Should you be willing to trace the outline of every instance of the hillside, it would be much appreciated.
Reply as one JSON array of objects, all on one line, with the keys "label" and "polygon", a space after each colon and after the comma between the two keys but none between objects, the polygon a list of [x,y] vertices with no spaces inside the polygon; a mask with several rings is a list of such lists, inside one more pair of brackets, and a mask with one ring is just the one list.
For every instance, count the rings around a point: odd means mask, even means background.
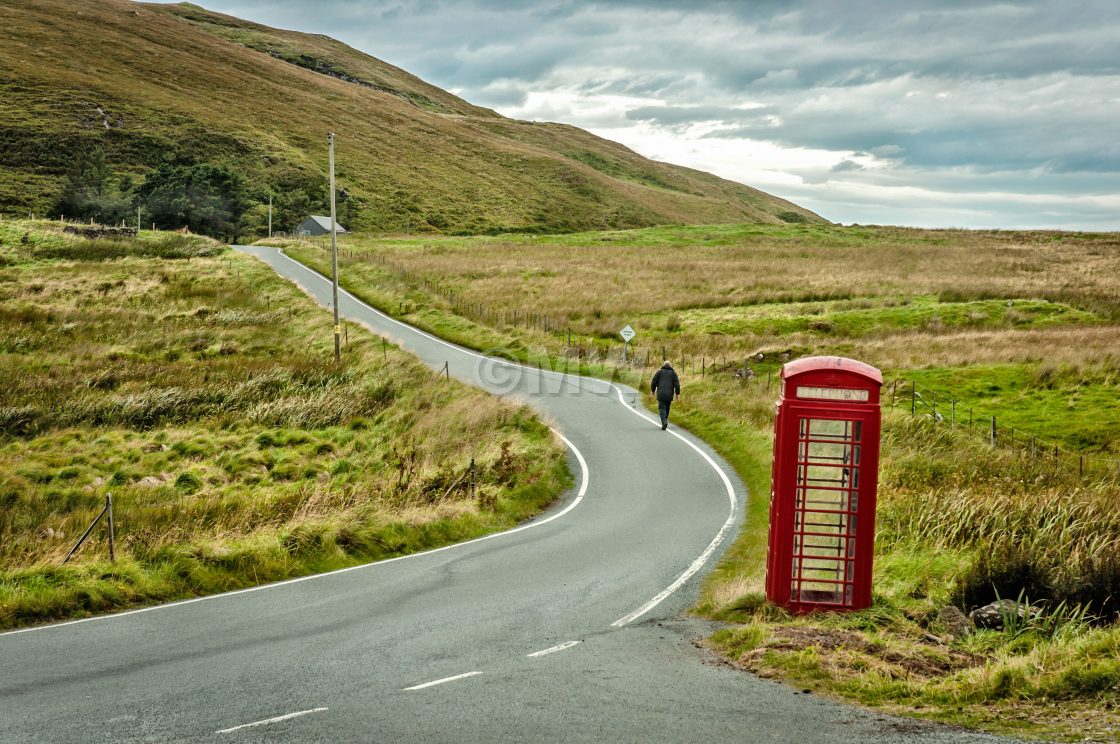
[{"label": "hillside", "polygon": [[341,218],[350,228],[442,232],[545,231],[631,227],[668,223],[824,221],[812,212],[752,188],[697,171],[645,159],[625,147],[567,125],[515,121],[462,100],[395,67],[322,36],[275,30],[189,5],[148,5],[119,0],[15,0],[0,7],[0,211],[49,213],[76,163],[92,162],[132,189],[157,165],[222,164],[243,177],[255,203],[276,199],[278,229],[288,228],[326,200],[326,132],[336,131],[339,184],[351,197],[340,206]]}]

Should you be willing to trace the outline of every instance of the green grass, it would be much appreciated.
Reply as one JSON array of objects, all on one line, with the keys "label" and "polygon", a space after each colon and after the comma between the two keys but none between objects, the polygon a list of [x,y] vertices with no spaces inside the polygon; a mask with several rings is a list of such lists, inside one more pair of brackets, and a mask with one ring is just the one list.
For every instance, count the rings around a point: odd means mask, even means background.
[{"label": "green grass", "polygon": [[1111,365],[1099,365],[1088,359],[1082,367],[1041,363],[1024,364],[977,365],[960,368],[935,368],[910,371],[904,377],[918,385],[919,390],[936,393],[932,399],[943,415],[950,415],[952,400],[956,400],[960,421],[970,408],[981,430],[987,432],[992,415],[997,418],[997,435],[1010,442],[1013,429],[1019,432],[1018,447],[1031,447],[1030,436],[1042,439],[1039,449],[1051,449],[1055,443],[1074,451],[1120,456],[1120,408],[1115,404],[1120,397],[1120,375]]},{"label": "green grass", "polygon": [[[329,315],[261,263],[206,240],[146,232],[107,253],[98,242],[62,236],[56,224],[0,222],[0,508],[0,629],[238,588],[440,546],[513,526],[541,510],[570,482],[564,452],[552,434],[527,408],[508,404],[459,383],[439,379],[411,356],[357,328],[349,328],[341,364],[333,364]],[[103,506],[106,493],[114,495],[118,560],[111,565],[101,530],[67,566],[60,560]],[[477,463],[477,494],[470,494],[468,470],[472,457]]]},{"label": "green grass", "polygon": [[823,303],[766,303],[735,307],[681,309],[640,316],[638,321],[650,327],[662,326],[678,334],[691,334],[777,336],[806,333],[821,337],[856,338],[911,331],[946,331],[956,329],[1042,328],[1062,324],[1084,325],[1101,321],[1092,313],[1078,310],[1067,305],[1040,300],[981,300],[970,302],[942,302],[935,296],[896,298],[861,298]]}]

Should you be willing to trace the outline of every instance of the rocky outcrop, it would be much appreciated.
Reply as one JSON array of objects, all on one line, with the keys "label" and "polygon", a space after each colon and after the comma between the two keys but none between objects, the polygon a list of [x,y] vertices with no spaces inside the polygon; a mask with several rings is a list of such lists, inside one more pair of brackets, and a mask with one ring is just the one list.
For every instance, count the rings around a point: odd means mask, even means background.
[{"label": "rocky outcrop", "polygon": [[79,235],[88,239],[107,238],[135,238],[138,232],[136,228],[130,227],[105,226],[101,225],[83,225],[77,226],[73,225],[69,225],[64,228],[63,232],[67,234]]}]

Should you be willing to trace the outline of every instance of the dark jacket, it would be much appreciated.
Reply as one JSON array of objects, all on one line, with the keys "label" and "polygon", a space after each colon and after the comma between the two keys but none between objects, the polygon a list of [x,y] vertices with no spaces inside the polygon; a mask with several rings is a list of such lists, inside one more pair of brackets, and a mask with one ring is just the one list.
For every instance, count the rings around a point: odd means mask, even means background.
[{"label": "dark jacket", "polygon": [[659,401],[672,401],[675,395],[680,395],[680,383],[678,375],[669,363],[665,363],[653,376],[651,384],[651,390]]}]

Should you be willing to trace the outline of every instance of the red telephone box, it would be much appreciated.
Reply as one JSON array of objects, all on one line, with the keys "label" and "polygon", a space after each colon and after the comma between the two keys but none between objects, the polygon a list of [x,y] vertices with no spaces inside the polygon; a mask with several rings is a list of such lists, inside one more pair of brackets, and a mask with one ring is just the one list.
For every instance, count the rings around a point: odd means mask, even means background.
[{"label": "red telephone box", "polygon": [[766,588],[769,601],[798,613],[820,610],[854,610],[870,607],[873,548],[881,422],[880,393],[883,378],[879,370],[861,362],[840,357],[809,357],[785,364],[781,372],[781,395],[776,405],[775,432]]}]

